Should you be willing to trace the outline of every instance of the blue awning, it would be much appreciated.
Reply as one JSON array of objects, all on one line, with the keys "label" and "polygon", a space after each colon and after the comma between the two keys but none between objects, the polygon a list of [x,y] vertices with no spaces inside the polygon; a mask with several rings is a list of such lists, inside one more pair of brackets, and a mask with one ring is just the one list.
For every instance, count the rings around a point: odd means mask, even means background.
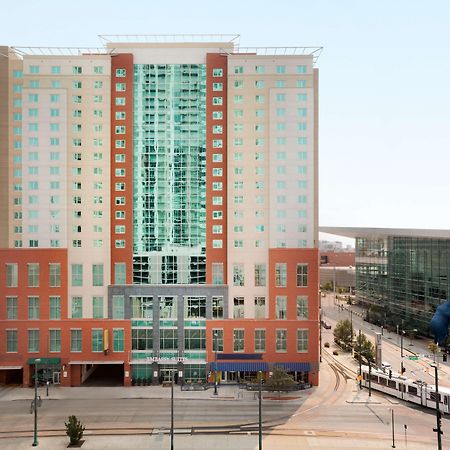
[{"label": "blue awning", "polygon": [[310,363],[306,362],[278,362],[280,363],[275,363],[274,366],[276,366],[281,367],[287,371],[295,372],[309,372],[310,370]]},{"label": "blue awning", "polygon": [[268,371],[268,364],[263,362],[220,362],[214,363],[213,361],[210,365],[210,370],[215,371],[244,371],[251,372],[264,371]]}]

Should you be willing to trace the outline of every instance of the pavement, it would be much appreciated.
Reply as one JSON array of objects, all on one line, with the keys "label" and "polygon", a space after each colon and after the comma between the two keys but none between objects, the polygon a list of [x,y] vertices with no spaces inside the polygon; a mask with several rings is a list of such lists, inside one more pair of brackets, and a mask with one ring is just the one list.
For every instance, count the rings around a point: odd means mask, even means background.
[{"label": "pavement", "polygon": [[[264,450],[293,449],[361,449],[370,450],[390,447],[388,438],[384,437],[368,440],[367,435],[360,438],[346,436],[343,432],[332,436],[319,431],[297,430],[293,436],[292,431],[276,428],[265,429],[263,433],[263,446]],[[83,439],[82,448],[87,450],[163,449],[171,448],[169,428],[140,430],[120,429],[120,423],[116,422],[111,430],[86,430]],[[255,429],[225,433],[221,430],[198,433],[190,429],[174,429],[174,449],[207,450],[254,450],[258,449],[258,433]],[[50,386],[49,397],[46,397],[46,387],[40,387],[38,394],[44,399],[62,400],[67,399],[133,399],[137,398],[160,399],[169,398],[172,389],[160,386],[110,387],[72,387]],[[238,386],[221,385],[218,390],[218,396],[214,396],[214,389],[203,391],[182,391],[179,386],[174,388],[174,399],[192,399],[216,402],[219,408],[220,402],[225,401],[235,402],[237,409],[242,402],[255,402],[255,392],[239,389]],[[48,450],[67,448],[68,439],[63,430],[41,430],[38,435],[38,447]],[[5,450],[32,448],[33,437],[31,433],[14,436],[0,427],[0,449]],[[27,400],[31,401],[35,393],[32,388],[10,387],[1,387],[0,392],[0,402]],[[361,403],[374,404],[378,403],[376,395],[369,399],[367,390],[358,391],[354,389],[347,403]],[[318,389],[316,387],[296,393],[281,394],[286,397],[285,401],[301,403]],[[420,450],[431,448],[421,444],[411,443],[407,448]],[[262,397],[267,401],[277,398],[277,394],[265,392]]]}]

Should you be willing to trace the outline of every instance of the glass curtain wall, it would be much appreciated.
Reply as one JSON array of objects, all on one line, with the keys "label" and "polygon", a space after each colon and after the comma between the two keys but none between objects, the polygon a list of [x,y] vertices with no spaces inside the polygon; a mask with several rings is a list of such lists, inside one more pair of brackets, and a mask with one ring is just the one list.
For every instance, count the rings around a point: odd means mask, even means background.
[{"label": "glass curtain wall", "polygon": [[192,64],[156,65],[150,64],[139,64],[134,66],[134,192],[133,202],[134,284],[181,284],[206,282],[206,203],[206,65]]}]

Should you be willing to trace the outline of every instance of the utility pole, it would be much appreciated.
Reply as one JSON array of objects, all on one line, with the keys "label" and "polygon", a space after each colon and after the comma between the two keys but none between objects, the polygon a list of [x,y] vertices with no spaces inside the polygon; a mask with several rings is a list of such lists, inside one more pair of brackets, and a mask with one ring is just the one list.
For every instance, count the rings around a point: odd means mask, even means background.
[{"label": "utility pole", "polygon": [[438,380],[438,369],[436,365],[434,365],[435,375],[435,383],[436,389],[435,393],[436,415],[436,422],[437,426],[432,430],[437,433],[438,446],[438,450],[442,450],[442,440],[441,436],[443,433],[441,429],[441,413],[439,407],[439,401]]},{"label": "utility pole", "polygon": [[175,370],[172,370],[172,374],[171,393],[171,427],[170,434],[171,450],[173,450],[174,446],[173,444],[174,436],[174,378]]},{"label": "utility pole", "polygon": [[369,366],[369,397],[371,397],[371,362],[369,358],[368,362]]},{"label": "utility pole", "polygon": [[259,392],[259,450],[263,450],[262,443],[262,371],[258,371],[259,377],[259,388],[258,386]]},{"label": "utility pole", "polygon": [[391,413],[392,431],[392,448],[396,448],[395,443],[395,434],[394,428],[395,430],[394,423],[394,411],[395,410],[391,409]]},{"label": "utility pole", "polygon": [[361,350],[362,338],[361,333],[361,329],[359,329],[359,358],[358,356],[359,362],[359,388],[362,389],[362,361]]},{"label": "utility pole", "polygon": [[37,419],[38,397],[38,374],[37,367],[39,362],[40,364],[41,360],[42,359],[37,358],[34,362],[35,367],[34,368],[35,395],[34,396],[34,437],[32,445],[33,447],[38,446],[37,431],[37,425],[38,417]]}]

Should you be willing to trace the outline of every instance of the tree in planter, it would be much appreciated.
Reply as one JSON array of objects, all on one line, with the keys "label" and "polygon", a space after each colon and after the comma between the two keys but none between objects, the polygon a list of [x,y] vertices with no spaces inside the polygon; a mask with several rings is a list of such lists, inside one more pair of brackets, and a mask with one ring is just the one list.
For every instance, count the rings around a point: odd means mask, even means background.
[{"label": "tree in planter", "polygon": [[435,342],[431,341],[432,342],[429,342],[427,347],[429,351],[433,354],[434,358],[434,363],[436,363],[436,354],[438,353],[439,349],[439,347]]},{"label": "tree in planter", "polygon": [[266,386],[269,391],[278,391],[279,395],[283,390],[296,384],[292,376],[291,376],[281,367],[275,367],[273,371],[272,376],[266,381]]},{"label": "tree in planter", "polygon": [[352,341],[353,339],[351,322],[347,319],[341,321],[335,326],[334,333],[334,341],[339,345],[345,350],[350,350],[352,347]]},{"label": "tree in planter", "polygon": [[85,428],[75,415],[70,415],[67,422],[65,422],[66,433],[69,437],[70,441],[70,445],[74,445],[78,444],[82,437],[84,432]]},{"label": "tree in planter", "polygon": [[356,343],[354,347],[354,358],[359,360],[359,355],[361,352],[361,359],[363,363],[368,364],[369,362],[374,363],[375,359],[375,348],[372,342],[367,338],[365,334],[361,333],[361,334],[357,336]]}]

